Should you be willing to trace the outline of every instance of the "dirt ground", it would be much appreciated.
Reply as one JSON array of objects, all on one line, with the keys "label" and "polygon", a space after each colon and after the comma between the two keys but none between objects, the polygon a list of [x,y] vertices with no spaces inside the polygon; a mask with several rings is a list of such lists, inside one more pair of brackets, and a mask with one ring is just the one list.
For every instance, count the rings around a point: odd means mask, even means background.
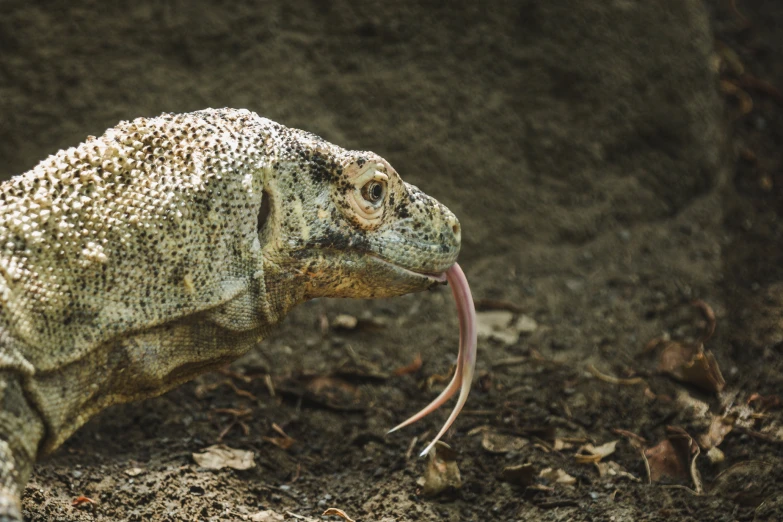
[{"label": "dirt ground", "polygon": [[[205,2],[39,2],[4,0],[0,28],[0,175],[21,174],[45,156],[125,119],[213,107],[245,107],[284,124],[309,130],[345,147],[372,150],[386,157],[406,179],[449,206],[462,221],[464,243],[460,259],[481,310],[499,309],[536,320],[522,335],[480,339],[478,375],[468,405],[445,440],[455,450],[462,486],[429,498],[420,483],[429,461],[414,456],[442,424],[447,409],[393,435],[384,432],[432,400],[455,361],[458,333],[456,312],[448,288],[387,300],[360,302],[320,299],[297,308],[275,334],[224,372],[209,374],[158,399],[112,408],[88,424],[53,455],[39,463],[24,495],[24,514],[30,521],[147,520],[317,520],[331,506],[359,521],[567,521],[783,521],[783,59],[783,4],[775,0],[548,1],[480,2],[355,2],[332,0]],[[192,455],[216,443],[253,453],[254,469],[211,471],[196,464]],[[614,441],[616,451],[602,457],[574,457],[588,442],[598,446]],[[726,382],[699,369],[711,352]],[[338,329],[340,313],[360,318],[357,329]],[[396,376],[421,353],[422,365]]]}]

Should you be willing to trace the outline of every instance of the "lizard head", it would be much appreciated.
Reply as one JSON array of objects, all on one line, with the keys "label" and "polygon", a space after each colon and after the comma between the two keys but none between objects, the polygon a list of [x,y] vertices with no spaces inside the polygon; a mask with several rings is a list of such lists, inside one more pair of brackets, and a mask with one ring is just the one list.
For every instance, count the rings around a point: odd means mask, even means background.
[{"label": "lizard head", "polygon": [[302,298],[325,297],[352,297],[356,298],[389,297],[422,290],[445,281],[444,271],[455,263],[460,247],[460,225],[454,214],[443,205],[414,186],[404,182],[390,164],[374,153],[344,150],[311,135],[305,135],[314,145],[295,152],[272,169],[265,185],[265,193],[270,201],[270,212],[260,231],[266,275],[278,271],[298,274],[306,291]]}]

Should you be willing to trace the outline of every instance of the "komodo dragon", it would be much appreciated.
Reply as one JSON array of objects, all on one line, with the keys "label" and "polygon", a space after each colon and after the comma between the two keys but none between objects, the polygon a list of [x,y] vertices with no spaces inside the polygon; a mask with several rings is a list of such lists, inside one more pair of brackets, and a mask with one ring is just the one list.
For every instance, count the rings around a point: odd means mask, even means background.
[{"label": "komodo dragon", "polygon": [[[455,263],[460,246],[460,222],[445,206],[403,181],[386,161],[372,152],[347,151],[312,134],[283,126],[245,110],[210,110],[124,122],[74,148],[58,152],[29,171],[0,185],[0,522],[21,521],[20,496],[36,458],[51,453],[88,420],[109,405],[156,396],[208,370],[227,364],[251,348],[296,304],[315,297],[387,297],[423,290],[448,278],[456,295]],[[469,384],[474,363],[459,355],[469,368],[456,372]]]}]

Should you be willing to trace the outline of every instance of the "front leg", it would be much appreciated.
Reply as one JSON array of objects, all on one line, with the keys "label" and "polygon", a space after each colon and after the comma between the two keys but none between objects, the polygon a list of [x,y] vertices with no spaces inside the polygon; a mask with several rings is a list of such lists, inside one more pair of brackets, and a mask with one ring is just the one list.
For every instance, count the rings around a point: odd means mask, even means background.
[{"label": "front leg", "polygon": [[32,470],[39,444],[44,432],[43,422],[29,405],[23,391],[22,380],[16,373],[6,370],[0,370],[0,522],[21,522],[21,495]]}]

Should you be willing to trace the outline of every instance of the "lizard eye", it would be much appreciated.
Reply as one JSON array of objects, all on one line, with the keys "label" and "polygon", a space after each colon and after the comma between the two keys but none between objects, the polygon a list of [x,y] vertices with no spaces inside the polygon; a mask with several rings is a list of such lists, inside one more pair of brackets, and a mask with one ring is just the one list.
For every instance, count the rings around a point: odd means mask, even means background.
[{"label": "lizard eye", "polygon": [[375,204],[382,200],[385,194],[385,184],[378,180],[371,180],[362,187],[361,193],[363,198],[367,201]]},{"label": "lizard eye", "polygon": [[383,203],[387,200],[390,189],[390,180],[388,174],[379,169],[379,164],[365,163],[358,173],[351,175],[353,187],[347,194],[343,193],[347,197],[349,217],[361,227],[370,228],[378,225],[382,222],[385,211]]}]

